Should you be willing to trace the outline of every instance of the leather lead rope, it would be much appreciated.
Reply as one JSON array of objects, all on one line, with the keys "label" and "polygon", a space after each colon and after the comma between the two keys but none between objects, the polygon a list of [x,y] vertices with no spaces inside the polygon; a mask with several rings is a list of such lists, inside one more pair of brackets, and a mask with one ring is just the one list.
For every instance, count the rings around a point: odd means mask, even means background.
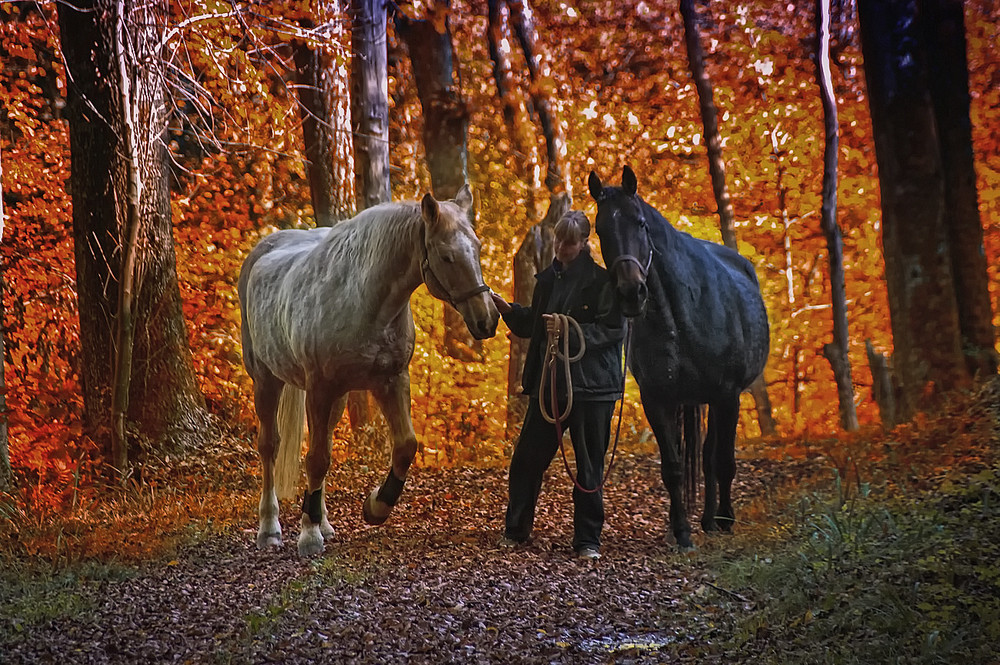
[{"label": "leather lead rope", "polygon": [[[624,365],[617,425],[610,460],[601,483],[596,488],[586,488],[581,485],[571,469],[564,449],[562,422],[566,420],[572,408],[573,394],[570,370],[570,363],[582,358],[585,348],[583,334],[578,323],[568,315],[556,314],[560,324],[558,332],[549,334],[549,344],[547,348],[539,390],[539,405],[543,418],[555,425],[557,438],[565,470],[578,491],[589,494],[602,491],[606,483],[615,462],[623,412],[625,382],[628,365],[628,357],[631,333],[631,322],[626,320],[626,338],[624,348]],[[567,404],[563,413],[555,417],[550,414],[558,413],[558,400],[556,386],[557,371],[556,366],[556,358],[563,360],[567,389]],[[580,340],[581,350],[574,356],[569,356],[568,329],[570,324],[574,325]],[[545,377],[548,377],[551,412],[547,413],[544,396]],[[559,352],[558,343],[561,335],[563,342],[563,351]]]}]

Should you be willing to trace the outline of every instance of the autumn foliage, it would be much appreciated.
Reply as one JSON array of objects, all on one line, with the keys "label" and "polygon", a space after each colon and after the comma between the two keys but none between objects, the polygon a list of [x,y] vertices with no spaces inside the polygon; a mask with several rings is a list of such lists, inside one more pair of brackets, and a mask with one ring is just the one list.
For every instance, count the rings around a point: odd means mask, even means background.
[{"label": "autumn foliage", "polygon": [[[264,9],[248,23],[208,12],[205,3],[172,2],[178,24],[188,19],[170,46],[180,75],[173,81],[172,206],[179,275],[196,371],[209,408],[225,432],[249,453],[255,426],[249,379],[241,364],[236,281],[242,258],[262,236],[278,228],[312,225],[288,45],[295,36],[287,15],[310,12],[308,6]],[[765,374],[779,427],[789,447],[835,435],[838,427],[836,385],[821,348],[832,336],[825,240],[819,227],[823,121],[812,55],[812,3],[751,2],[715,5],[704,34],[741,250],[756,266],[770,313],[772,353]],[[6,225],[2,249],[11,461],[26,493],[36,504],[73,503],[99,463],[96,444],[81,430],[74,255],[70,215],[68,131],[61,111],[66,90],[53,6],[0,3],[0,152]],[[627,2],[535,3],[542,56],[554,65],[540,82],[552,98],[565,138],[574,206],[594,214],[583,184],[591,168],[613,182],[626,162],[637,172],[645,198],[683,231],[717,241],[719,236],[695,90],[688,73],[680,20],[673,3]],[[864,342],[891,353],[892,345],[880,247],[879,189],[858,39],[843,25],[835,54],[834,81],[840,116],[839,223],[843,232],[852,361],[860,422],[866,427],[878,424]],[[418,346],[411,366],[414,425],[423,446],[417,463],[430,466],[502,463],[510,450],[504,435],[507,341],[502,333],[485,343],[481,362],[458,362],[443,353],[442,305],[420,288],[413,300]],[[470,178],[476,197],[485,278],[495,291],[511,295],[511,256],[535,220],[523,212],[532,184],[518,178],[524,164],[545,168],[540,136],[522,155],[513,150],[495,92],[487,50],[485,2],[455,5],[451,18],[470,118]],[[993,303],[1000,297],[1000,119],[997,10],[991,0],[969,0],[966,16],[976,164]],[[419,105],[401,45],[389,34],[392,188],[395,199],[417,199],[430,185],[421,149]],[[378,432],[351,435],[345,419],[335,431],[335,463],[363,456],[376,466],[386,463]],[[628,385],[623,436],[633,446],[649,439],[633,385]],[[759,437],[754,411],[746,401],[739,433],[744,440]],[[515,94],[525,95],[530,81],[512,52]],[[327,44],[338,66],[346,66],[343,44]]]}]

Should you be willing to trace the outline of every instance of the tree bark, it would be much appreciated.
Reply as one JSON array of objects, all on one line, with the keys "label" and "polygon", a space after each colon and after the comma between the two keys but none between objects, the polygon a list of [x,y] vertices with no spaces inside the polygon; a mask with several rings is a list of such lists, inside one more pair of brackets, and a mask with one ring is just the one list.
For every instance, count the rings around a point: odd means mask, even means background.
[{"label": "tree bark", "polygon": [[354,147],[356,199],[359,211],[391,200],[389,169],[388,77],[386,36],[387,24],[385,5],[381,0],[351,0],[352,49],[351,68],[351,118]]},{"label": "tree bark", "polygon": [[[734,220],[734,211],[728,191],[725,175],[725,167],[722,153],[713,88],[706,67],[698,23],[698,17],[692,0],[680,0],[680,9],[685,28],[685,38],[690,68],[698,93],[708,157],[710,175],[720,217],[720,228],[724,244],[738,252]],[[749,388],[754,398],[761,432],[763,436],[773,436],[778,433],[763,373]]]},{"label": "tree bark", "polygon": [[[350,0],[351,28],[350,112],[353,143],[354,175],[354,188],[358,211],[391,200],[389,159],[387,19],[384,3],[379,0]],[[358,436],[362,428],[373,422],[373,410],[368,392],[352,392],[348,398],[347,410],[353,433]]]},{"label": "tree bark", "polygon": [[970,376],[962,352],[962,339],[946,217],[945,179],[938,140],[939,130],[927,81],[927,67],[922,42],[918,0],[890,3],[865,0],[859,3],[862,48],[878,165],[882,205],[882,231],[886,279],[894,344],[893,367],[901,388],[897,415],[902,422],[910,419],[918,409],[931,404],[924,399],[966,384]]},{"label": "tree bark", "polygon": [[859,427],[854,400],[852,370],[848,354],[849,346],[849,333],[841,230],[836,219],[837,208],[838,128],[838,117],[830,70],[829,44],[830,40],[830,13],[829,0],[816,0],[816,24],[819,37],[817,55],[817,74],[824,113],[825,142],[824,155],[824,172],[822,190],[821,225],[826,240],[830,267],[830,278],[833,321],[833,342],[824,347],[824,354],[830,363],[833,370],[838,391],[839,412],[842,429],[855,432]]},{"label": "tree bark", "polygon": [[[411,19],[401,12],[395,13],[394,22],[397,33],[406,44],[421,106],[424,125],[422,138],[434,197],[440,199],[452,199],[468,180],[467,152],[468,110],[460,89],[460,83],[448,17],[450,7],[447,2],[436,9],[445,12],[444,20]],[[444,348],[448,356],[468,362],[479,361],[483,356],[483,344],[469,334],[462,318],[452,307],[446,306],[444,310]]]},{"label": "tree bark", "polygon": [[549,98],[541,79],[548,76],[548,65],[543,63],[541,55],[536,47],[536,33],[528,0],[507,0],[511,23],[525,57],[531,83],[529,93],[533,108],[537,116],[545,140],[547,153],[547,165],[545,183],[551,194],[563,190],[571,193],[572,189],[563,167],[563,161],[566,152],[564,138],[552,111]]},{"label": "tree bark", "polygon": [[970,101],[963,6],[962,0],[921,0],[922,21],[925,32],[929,87],[937,126],[944,180],[945,222],[950,242],[951,260],[963,350],[970,373],[988,376],[996,373],[998,365],[982,225],[978,204],[970,114]]},{"label": "tree bark", "polygon": [[[293,44],[299,112],[301,116],[306,169],[316,227],[331,227],[337,218],[335,202],[336,183],[333,170],[334,128],[331,121],[333,102],[331,83],[332,75],[329,56],[320,45],[301,40]],[[312,28],[311,21],[299,20],[304,27]]]},{"label": "tree bark", "polygon": [[[124,133],[120,91],[121,82],[114,58],[114,18],[117,13],[111,0],[95,0],[77,8],[63,3],[58,7],[61,41],[68,69],[67,117],[69,121],[75,250],[81,331],[81,378],[86,429],[108,450],[111,408],[111,371],[115,354],[112,332],[116,326],[118,290],[121,286],[124,234],[126,225],[128,162],[122,140]],[[136,138],[142,186],[139,201],[135,349],[127,412],[129,434],[152,449],[178,451],[207,441],[210,421],[193,370],[177,280],[166,166],[166,118],[162,70],[158,58],[143,63],[143,75],[134,81],[139,108]],[[162,27],[163,4],[154,4],[149,12]],[[124,9],[131,18],[137,8],[127,1]]]},{"label": "tree bark", "polygon": [[874,348],[870,340],[866,340],[865,343],[867,356],[872,377],[872,396],[879,408],[881,421],[884,429],[889,430],[893,429],[897,423],[896,395],[897,391],[894,383],[888,358]]}]

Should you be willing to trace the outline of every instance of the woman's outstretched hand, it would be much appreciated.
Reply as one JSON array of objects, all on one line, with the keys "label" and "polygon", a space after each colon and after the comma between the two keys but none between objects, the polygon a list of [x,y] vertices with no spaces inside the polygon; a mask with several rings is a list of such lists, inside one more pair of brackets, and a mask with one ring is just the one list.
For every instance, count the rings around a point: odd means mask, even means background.
[{"label": "woman's outstretched hand", "polygon": [[502,315],[506,314],[511,311],[512,307],[504,298],[495,292],[491,292],[491,296],[496,307],[500,314]]}]

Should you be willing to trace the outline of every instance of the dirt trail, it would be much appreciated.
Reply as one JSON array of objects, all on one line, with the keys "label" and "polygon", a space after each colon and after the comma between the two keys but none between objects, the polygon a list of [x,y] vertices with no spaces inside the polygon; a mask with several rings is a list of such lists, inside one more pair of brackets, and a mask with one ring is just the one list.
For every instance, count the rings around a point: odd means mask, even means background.
[{"label": "dirt trail", "polygon": [[[560,465],[553,465],[543,492],[533,542],[514,551],[497,548],[506,494],[503,470],[418,470],[390,522],[379,528],[364,527],[359,517],[363,486],[329,492],[330,519],[339,532],[322,557],[303,561],[296,555],[297,512],[293,506],[283,506],[284,547],[259,553],[254,547],[255,515],[246,515],[246,529],[185,548],[172,558],[146,564],[127,580],[87,585],[81,590],[93,608],[85,615],[28,627],[0,650],[2,663],[438,663],[443,662],[492,663],[710,662],[713,649],[713,616],[737,609],[741,601],[714,587],[699,555],[680,555],[664,542],[665,497],[655,456],[622,459],[606,495],[608,515],[601,561],[584,563],[571,556],[571,494]],[[760,475],[743,464],[738,495],[760,493]]]}]

